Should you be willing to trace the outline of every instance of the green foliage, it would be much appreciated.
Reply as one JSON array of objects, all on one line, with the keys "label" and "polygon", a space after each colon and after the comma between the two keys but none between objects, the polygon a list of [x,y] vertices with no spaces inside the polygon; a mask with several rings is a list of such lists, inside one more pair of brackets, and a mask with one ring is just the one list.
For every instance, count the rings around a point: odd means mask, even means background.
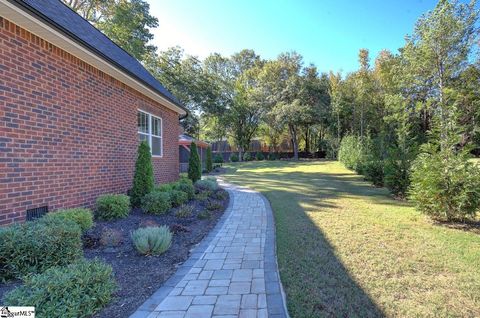
[{"label": "green foliage", "polygon": [[209,190],[203,190],[196,194],[195,199],[199,201],[203,202],[207,201],[212,194],[213,192]]},{"label": "green foliage", "polygon": [[238,162],[239,160],[239,158],[237,154],[236,153],[232,153],[230,156],[230,161],[233,162]]},{"label": "green foliage", "polygon": [[140,206],[142,198],[147,194],[153,191],[154,187],[154,181],[153,168],[151,160],[151,154],[149,145],[146,141],[142,141],[139,145],[138,150],[138,156],[136,161],[134,177],[133,182],[133,186],[130,193],[131,197],[131,202],[134,207]]},{"label": "green foliage", "polygon": [[195,142],[192,142],[190,146],[190,155],[189,159],[188,176],[190,180],[195,183],[196,181],[201,179],[201,164],[200,159]]},{"label": "green foliage", "polygon": [[427,145],[423,147],[424,152],[420,154],[414,162],[412,167],[410,197],[415,202],[417,209],[435,219],[445,221],[463,221],[467,219],[473,219],[478,211],[480,206],[480,168],[473,163],[469,161],[467,156],[462,153],[457,154],[452,150],[444,150],[438,151],[437,146]]},{"label": "green foliage", "polygon": [[0,229],[0,275],[0,281],[20,277],[27,274],[42,272],[51,267],[59,265],[62,266],[78,260],[82,255],[81,229],[73,220],[58,218],[43,218],[37,221],[28,222],[21,224],[17,224],[4,228]]},{"label": "green foliage", "polygon": [[205,210],[198,213],[197,218],[201,220],[210,219],[212,216],[211,212],[207,210]]},{"label": "green foliage", "polygon": [[216,191],[215,191],[212,196],[213,198],[218,200],[222,200],[222,201],[227,199],[228,197],[228,192],[224,190],[220,189]]},{"label": "green foliage", "polygon": [[224,160],[222,155],[220,154],[216,154],[214,157],[213,162],[219,164],[225,163],[224,162]]},{"label": "green foliage", "polygon": [[172,206],[170,192],[159,192],[155,191],[148,194],[143,198],[141,206],[144,212],[150,214],[154,214],[158,215],[167,213]]},{"label": "green foliage", "polygon": [[202,180],[198,180],[195,184],[195,186],[198,190],[203,191],[207,190],[212,191],[216,191],[218,188],[218,184],[215,178],[206,178]]},{"label": "green foliage", "polygon": [[253,158],[250,152],[245,152],[243,156],[243,161],[252,161],[253,159]]},{"label": "green foliage", "polygon": [[402,198],[406,197],[408,189],[410,185],[410,174],[412,158],[412,154],[406,152],[398,147],[392,147],[389,151],[389,155],[385,162],[384,173],[385,173],[384,182],[385,186],[395,195]]},{"label": "green foliage", "polygon": [[140,228],[132,232],[131,235],[133,243],[138,252],[143,255],[159,255],[163,253],[168,250],[171,245],[172,235],[170,231],[168,226],[161,226],[159,227],[152,227]]},{"label": "green foliage", "polygon": [[183,204],[188,201],[188,194],[182,191],[178,190],[171,190],[171,191],[167,193],[170,195],[170,200],[173,207],[177,207]]},{"label": "green foliage", "polygon": [[90,261],[83,260],[64,267],[59,266],[48,269],[44,273],[26,277],[23,285],[14,289],[5,295],[4,304],[8,306],[23,306],[27,305],[36,307],[36,316],[41,317],[57,318],[64,317],[90,317],[110,302],[117,287],[113,275],[112,268],[98,260]]},{"label": "green foliage", "polygon": [[339,161],[341,162],[349,169],[357,171],[360,171],[363,157],[362,153],[362,149],[361,142],[360,138],[354,135],[350,135],[344,137],[341,142],[340,145],[338,156]]},{"label": "green foliage", "polygon": [[66,219],[71,220],[78,224],[83,232],[89,229],[93,226],[93,214],[90,209],[80,208],[72,208],[70,209],[59,210],[48,214],[44,216],[44,218],[55,219],[60,219],[64,220]]},{"label": "green foliage", "polygon": [[194,207],[193,206],[184,204],[178,208],[175,214],[176,217],[181,218],[188,218],[192,216],[194,209]]},{"label": "green foliage", "polygon": [[209,199],[207,202],[206,207],[207,210],[212,211],[219,210],[223,208],[223,205],[219,202],[218,201]]},{"label": "green foliage", "polygon": [[154,190],[156,191],[165,192],[169,192],[173,190],[174,188],[174,184],[172,183],[165,183],[167,184],[162,184],[158,186],[156,186]]},{"label": "green foliage", "polygon": [[195,194],[195,189],[191,180],[189,179],[181,179],[173,186],[174,190],[178,190],[183,192],[186,193],[187,197],[188,200],[192,200],[194,198]]},{"label": "green foliage", "polygon": [[278,160],[278,155],[275,153],[269,153],[267,157],[267,160],[272,160],[270,161],[277,160]]},{"label": "green foliage", "polygon": [[207,148],[206,155],[206,170],[207,172],[211,172],[213,169],[212,152],[212,150],[210,146]]},{"label": "green foliage", "polygon": [[130,199],[127,195],[119,194],[106,194],[98,197],[96,201],[96,217],[101,220],[110,220],[127,217],[130,212],[131,207],[130,204]]},{"label": "green foliage", "polygon": [[256,160],[261,161],[265,159],[263,153],[261,152],[257,152],[255,158]]}]

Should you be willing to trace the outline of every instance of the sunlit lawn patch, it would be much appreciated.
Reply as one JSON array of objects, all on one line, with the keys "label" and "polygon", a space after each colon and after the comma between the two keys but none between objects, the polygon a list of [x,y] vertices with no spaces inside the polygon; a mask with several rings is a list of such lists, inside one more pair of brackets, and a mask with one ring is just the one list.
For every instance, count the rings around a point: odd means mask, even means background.
[{"label": "sunlit lawn patch", "polygon": [[480,316],[480,235],[434,224],[418,212],[407,202],[393,200],[385,189],[374,187],[336,162],[295,162],[276,161],[231,164],[225,177],[229,181],[251,187],[260,191],[269,199],[275,214],[276,222],[278,256],[282,281],[286,290],[289,311],[292,317],[341,316],[393,316],[424,317],[457,316],[467,317]]}]

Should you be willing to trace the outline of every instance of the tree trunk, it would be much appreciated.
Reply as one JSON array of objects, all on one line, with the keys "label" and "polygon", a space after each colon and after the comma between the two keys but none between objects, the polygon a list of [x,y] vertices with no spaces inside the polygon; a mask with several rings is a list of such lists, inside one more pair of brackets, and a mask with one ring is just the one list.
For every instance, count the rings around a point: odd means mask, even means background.
[{"label": "tree trunk", "polygon": [[309,128],[307,125],[306,129],[305,134],[304,138],[305,136],[305,152],[308,153],[310,152],[310,148],[309,135]]},{"label": "tree trunk", "polygon": [[298,161],[299,157],[298,156],[298,148],[297,135],[295,127],[293,125],[289,125],[289,128],[291,136],[293,148],[294,154],[294,158],[292,158],[296,161]]}]

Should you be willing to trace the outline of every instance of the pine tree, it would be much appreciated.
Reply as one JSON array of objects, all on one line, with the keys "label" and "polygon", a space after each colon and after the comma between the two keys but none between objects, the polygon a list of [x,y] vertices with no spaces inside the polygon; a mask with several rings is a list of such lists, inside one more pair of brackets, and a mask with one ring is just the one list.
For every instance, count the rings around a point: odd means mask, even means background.
[{"label": "pine tree", "polygon": [[136,207],[140,206],[141,201],[144,196],[149,193],[153,191],[154,186],[153,165],[152,167],[150,147],[146,141],[142,141],[138,148],[138,155],[135,167],[135,172],[133,182],[133,186],[131,192],[131,201],[133,206]]},{"label": "pine tree", "polygon": [[195,142],[192,142],[190,146],[190,155],[189,159],[188,176],[193,182],[195,182],[201,179],[201,165],[199,156]]},{"label": "pine tree", "polygon": [[207,149],[206,156],[206,168],[207,172],[211,172],[213,170],[212,153],[212,152],[210,145]]}]

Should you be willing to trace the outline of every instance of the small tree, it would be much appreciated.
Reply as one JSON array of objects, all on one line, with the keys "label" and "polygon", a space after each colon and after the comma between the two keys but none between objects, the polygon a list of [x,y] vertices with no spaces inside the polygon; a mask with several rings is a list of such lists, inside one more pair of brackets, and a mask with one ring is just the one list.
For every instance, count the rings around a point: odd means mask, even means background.
[{"label": "small tree", "polygon": [[138,148],[138,155],[135,167],[135,172],[133,182],[133,186],[131,192],[131,202],[134,207],[140,206],[142,198],[147,194],[154,190],[154,183],[153,168],[151,160],[151,154],[149,145],[146,141],[142,141]]},{"label": "small tree", "polygon": [[201,165],[199,156],[195,142],[192,142],[190,146],[190,155],[189,159],[188,176],[194,183],[199,180],[201,179]]},{"label": "small tree", "polygon": [[207,172],[211,172],[213,169],[212,152],[210,145],[207,149],[206,154],[206,168]]}]

